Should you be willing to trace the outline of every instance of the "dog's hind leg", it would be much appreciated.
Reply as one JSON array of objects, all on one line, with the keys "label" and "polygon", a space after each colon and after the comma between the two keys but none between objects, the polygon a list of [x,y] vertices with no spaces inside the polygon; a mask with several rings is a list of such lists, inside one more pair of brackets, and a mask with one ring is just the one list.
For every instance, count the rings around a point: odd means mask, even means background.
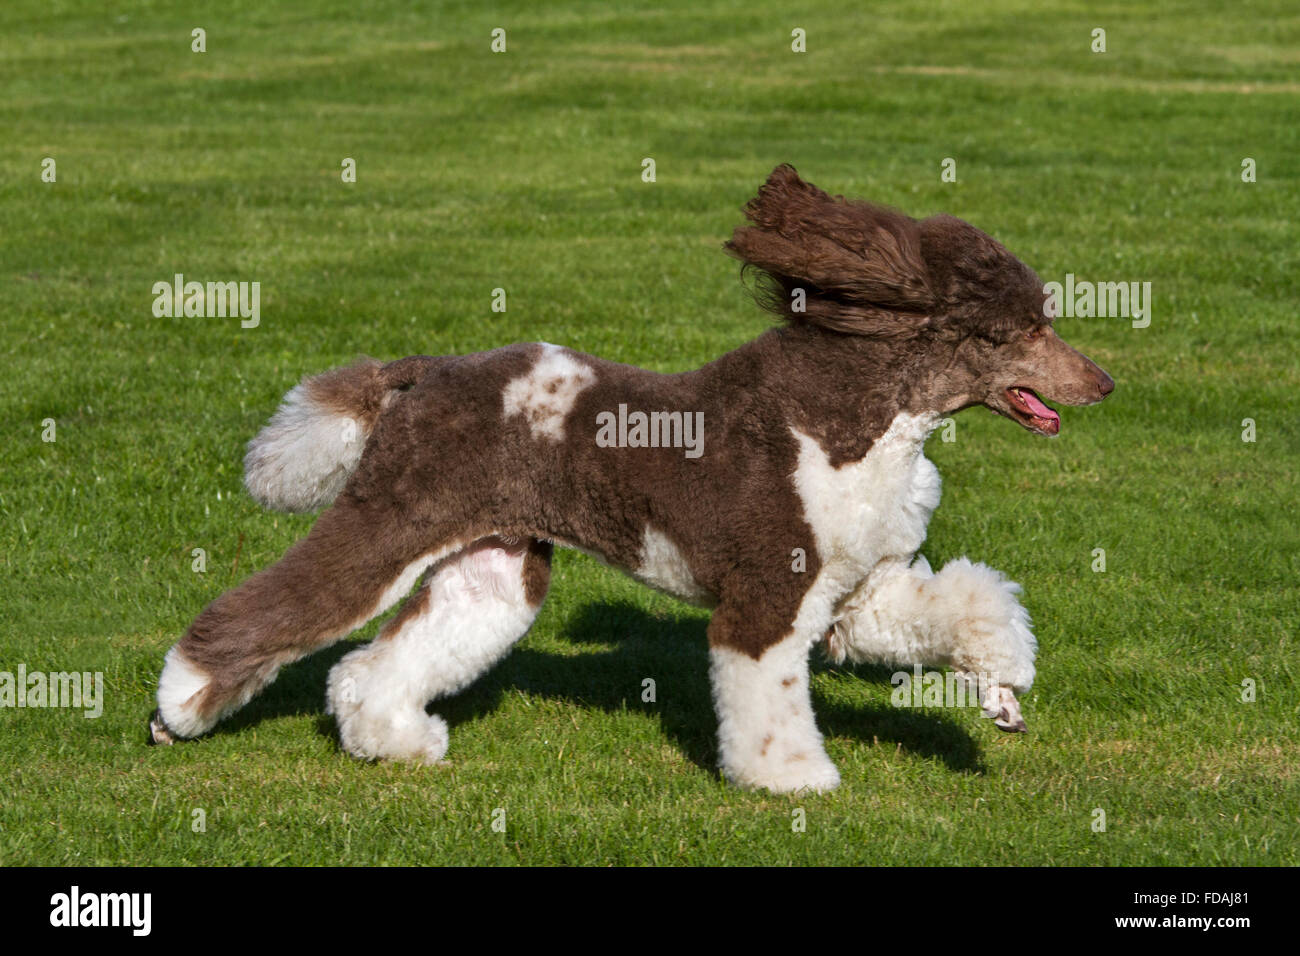
[{"label": "dog's hind leg", "polygon": [[846,659],[890,665],[950,666],[981,690],[984,710],[1002,730],[1025,730],[1015,695],[1025,693],[1034,681],[1036,644],[1027,613],[1017,598],[1020,587],[990,567],[961,558],[949,562],[936,574],[920,555],[912,565],[904,560],[884,560],[838,609],[836,622],[826,635],[827,654],[835,663]]},{"label": "dog's hind leg", "polygon": [[443,546],[428,546],[439,538],[346,496],[320,516],[308,537],[293,545],[280,561],[218,597],[197,617],[182,639],[169,650],[157,689],[158,709],[150,724],[151,741],[162,744],[202,734],[269,684],[282,666],[335,642],[404,598],[426,568],[464,544],[447,538]]},{"label": "dog's hind leg", "polygon": [[496,537],[481,539],[441,561],[428,572],[426,582],[372,642],[344,656],[329,673],[326,708],[336,716],[342,748],[362,759],[386,758],[432,763],[443,758],[449,743],[447,723],[423,709],[430,700],[462,690],[498,661],[528,631],[543,601],[549,580],[552,545],[536,540],[514,541]]}]

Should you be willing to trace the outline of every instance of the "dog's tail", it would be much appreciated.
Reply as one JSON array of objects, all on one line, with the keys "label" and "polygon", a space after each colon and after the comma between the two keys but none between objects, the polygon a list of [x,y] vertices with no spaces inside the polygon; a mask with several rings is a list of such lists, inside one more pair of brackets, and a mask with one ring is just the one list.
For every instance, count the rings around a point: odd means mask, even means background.
[{"label": "dog's tail", "polygon": [[416,356],[385,364],[371,358],[306,379],[289,391],[270,421],[249,444],[245,460],[245,486],[253,498],[269,509],[288,512],[302,512],[320,509],[333,501],[357,466],[369,437],[382,413],[402,390],[415,383],[436,359],[426,356]]}]

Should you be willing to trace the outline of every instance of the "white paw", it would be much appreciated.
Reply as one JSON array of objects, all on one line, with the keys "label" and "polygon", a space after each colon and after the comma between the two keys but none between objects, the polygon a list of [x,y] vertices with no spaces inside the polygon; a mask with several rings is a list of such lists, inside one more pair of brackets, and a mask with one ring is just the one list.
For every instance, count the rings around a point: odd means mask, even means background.
[{"label": "white paw", "polygon": [[178,645],[174,645],[166,654],[164,667],[158,683],[156,721],[161,724],[161,734],[151,725],[151,735],[155,742],[170,743],[173,738],[190,738],[198,736],[210,729],[217,722],[216,717],[203,715],[198,709],[199,700],[210,681],[209,675],[188,660]]},{"label": "white paw", "polygon": [[395,702],[384,698],[380,691],[368,685],[366,665],[369,659],[368,646],[344,657],[329,673],[326,711],[336,717],[342,749],[363,760],[384,759],[429,764],[438,763],[445,755],[449,745],[449,729],[442,718],[424,713],[423,709],[408,702]]},{"label": "white paw", "polygon": [[783,756],[764,757],[745,766],[724,762],[722,769],[725,777],[735,785],[751,789],[765,789],[774,793],[825,792],[835,789],[840,783],[840,772],[826,754],[819,748],[793,752]]},{"label": "white paw", "polygon": [[363,708],[357,708],[347,715],[337,715],[341,746],[355,757],[365,760],[384,759],[436,765],[445,755],[449,746],[449,730],[444,720],[436,715],[427,715],[422,712],[404,713],[370,712]]},{"label": "white paw", "polygon": [[795,781],[796,785],[789,791],[780,792],[827,792],[835,789],[839,786],[841,779],[838,769],[823,753],[818,760],[813,762],[813,766],[806,772],[797,774]]}]

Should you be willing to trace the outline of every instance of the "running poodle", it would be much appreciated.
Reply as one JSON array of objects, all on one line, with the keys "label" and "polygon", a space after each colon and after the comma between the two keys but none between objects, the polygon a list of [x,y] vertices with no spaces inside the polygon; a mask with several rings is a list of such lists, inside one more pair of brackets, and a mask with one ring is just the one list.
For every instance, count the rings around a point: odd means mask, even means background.
[{"label": "running poodle", "polygon": [[811,705],[808,656],[820,640],[833,659],[950,667],[985,688],[984,709],[1005,730],[1024,730],[1016,697],[1033,684],[1036,646],[1016,585],[986,566],[959,559],[933,573],[918,552],[940,495],[940,476],[922,450],[942,417],[981,404],[1038,434],[1056,435],[1061,420],[1039,395],[1070,405],[1097,403],[1114,388],[1109,375],[1057,337],[1041,280],[989,235],[949,215],[917,220],[881,206],[829,196],[784,164],[769,176],[726,249],[760,275],[761,300],[783,323],[697,371],[662,375],[545,344],[518,344],[479,354],[366,362],[311,378],[296,387],[247,451],[246,485],[269,508],[300,512],[330,506],[281,560],[213,600],[166,657],[150,732],[155,743],[201,735],[264,688],[283,666],[341,639],[405,598],[374,641],[345,655],[330,672],[327,697],[345,749],[358,757],[437,762],[448,749],[448,725],[425,706],[470,684],[510,650],[529,628],[547,592],[553,545],[580,549],[658,589],[713,610],[708,637],[722,772],[735,784],[780,792],[833,789],[840,775],[824,750]]}]

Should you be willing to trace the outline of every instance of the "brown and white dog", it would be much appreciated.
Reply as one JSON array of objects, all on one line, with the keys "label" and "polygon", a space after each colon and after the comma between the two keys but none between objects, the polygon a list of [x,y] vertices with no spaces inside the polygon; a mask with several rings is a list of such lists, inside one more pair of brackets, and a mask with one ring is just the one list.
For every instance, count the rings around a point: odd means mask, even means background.
[{"label": "brown and white dog", "polygon": [[919,551],[941,482],[922,445],[943,416],[981,404],[1039,434],[1056,435],[1060,417],[1038,395],[1074,406],[1098,402],[1114,388],[1107,374],[1056,336],[1039,277],[995,240],[961,220],[942,215],[919,221],[877,205],[830,196],[781,165],[744,210],[751,224],[737,229],[726,249],[760,274],[764,301],[785,322],[696,371],[662,375],[544,344],[513,345],[485,353],[366,362],[308,379],[294,389],[247,451],[246,485],[269,508],[304,512],[334,503],[280,561],[212,601],[167,655],[150,732],[156,743],[202,734],[265,687],[282,666],[333,643],[406,598],[373,642],[345,655],[330,672],[327,697],[345,749],[358,757],[438,761],[448,749],[448,726],[424,707],[471,684],[526,634],[547,592],[553,544],[578,548],[660,590],[713,609],[708,635],[721,769],[734,783],[782,791],[830,789],[840,781],[813,718],[807,663],[811,646],[823,640],[832,659],[943,666],[994,684],[981,703],[1002,729],[1024,730],[1016,697],[1032,685],[1036,645],[1014,584],[984,565],[958,559],[933,574]]}]

